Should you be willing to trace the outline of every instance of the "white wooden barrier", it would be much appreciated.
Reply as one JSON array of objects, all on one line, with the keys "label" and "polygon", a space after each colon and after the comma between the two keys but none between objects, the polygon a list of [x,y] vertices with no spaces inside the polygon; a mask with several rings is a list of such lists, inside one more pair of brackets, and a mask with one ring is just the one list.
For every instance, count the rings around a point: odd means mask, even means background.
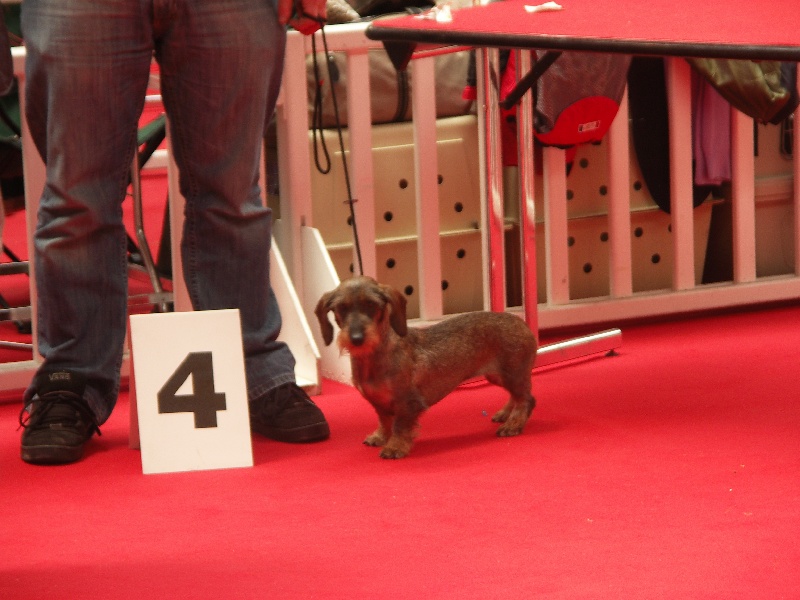
[{"label": "white wooden barrier", "polygon": [[[538,328],[544,330],[792,299],[800,296],[800,220],[798,178],[794,178],[794,235],[795,273],[757,278],[755,254],[755,206],[752,120],[731,109],[733,182],[732,186],[734,281],[701,285],[695,278],[695,247],[692,183],[690,67],[682,58],[670,58],[666,60],[670,124],[673,275],[671,287],[659,291],[635,292],[632,283],[631,217],[628,172],[630,162],[628,114],[625,102],[608,137],[609,186],[610,294],[603,297],[577,300],[570,298],[567,245],[561,242],[567,237],[566,189],[563,151],[547,147],[543,154],[546,260],[547,295],[545,301],[538,303]],[[290,32],[282,100],[278,106],[279,148],[281,169],[280,194],[281,225],[278,240],[289,261],[294,282],[302,281],[309,264],[303,246],[302,229],[314,226],[309,186],[311,163],[308,149],[305,56],[312,51],[309,39]],[[326,33],[330,51],[347,52],[350,145],[348,149],[354,182],[359,235],[366,274],[375,274],[375,216],[371,154],[370,99],[366,65],[368,49],[381,46],[363,37],[364,24],[327,26]],[[411,61],[416,165],[419,268],[422,285],[421,324],[442,318],[439,230],[436,223],[437,189],[431,182],[436,172],[432,108],[433,82],[432,57]],[[503,264],[502,241],[485,244],[485,306],[493,308],[491,265],[495,265],[494,277],[501,281]],[[317,297],[300,296],[311,321]],[[491,217],[498,223],[498,207],[486,205],[483,228]],[[799,142],[795,136],[794,156],[798,156]],[[528,305],[534,284],[528,283]],[[484,182],[484,187],[496,186],[498,182]]]}]

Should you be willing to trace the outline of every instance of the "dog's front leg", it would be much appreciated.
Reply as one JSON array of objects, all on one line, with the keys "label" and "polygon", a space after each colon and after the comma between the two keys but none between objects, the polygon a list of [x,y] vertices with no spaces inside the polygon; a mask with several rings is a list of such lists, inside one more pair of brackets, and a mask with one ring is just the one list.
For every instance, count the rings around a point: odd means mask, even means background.
[{"label": "dog's front leg", "polygon": [[410,451],[417,433],[419,416],[424,411],[425,407],[421,402],[414,400],[412,401],[404,402],[402,406],[396,408],[396,413],[392,424],[391,435],[381,452],[380,457],[386,459],[395,459],[402,458],[408,455]]},{"label": "dog's front leg", "polygon": [[372,433],[366,437],[363,443],[368,446],[376,447],[385,445],[391,434],[392,428],[392,416],[388,413],[377,408],[376,409],[379,420],[378,428]]}]

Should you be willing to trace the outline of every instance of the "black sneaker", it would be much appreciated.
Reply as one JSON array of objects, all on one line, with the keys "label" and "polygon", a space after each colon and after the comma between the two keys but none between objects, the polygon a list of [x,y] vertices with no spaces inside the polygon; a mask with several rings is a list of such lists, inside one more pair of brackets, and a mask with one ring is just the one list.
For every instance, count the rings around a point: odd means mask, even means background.
[{"label": "black sneaker", "polygon": [[101,435],[95,416],[83,397],[85,383],[82,377],[74,373],[64,372],[38,374],[33,382],[36,394],[31,402],[22,409],[19,420],[24,430],[21,437],[21,457],[23,461],[33,464],[65,464],[77,461],[82,457],[84,446],[94,433]]},{"label": "black sneaker", "polygon": [[284,442],[299,443],[321,441],[327,439],[330,434],[329,426],[321,410],[314,404],[303,390],[294,383],[282,385],[261,398],[250,403],[250,419],[252,431],[271,439]]}]

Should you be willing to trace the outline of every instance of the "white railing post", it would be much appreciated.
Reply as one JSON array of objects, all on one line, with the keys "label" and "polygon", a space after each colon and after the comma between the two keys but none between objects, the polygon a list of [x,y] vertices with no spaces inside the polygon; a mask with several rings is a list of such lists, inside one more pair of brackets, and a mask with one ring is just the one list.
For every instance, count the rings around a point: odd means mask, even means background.
[{"label": "white railing post", "polygon": [[443,314],[441,250],[440,237],[440,216],[438,186],[438,164],[436,118],[436,105],[425,92],[435,90],[435,63],[432,57],[412,61],[411,66],[413,127],[414,131],[414,165],[416,185],[416,212],[418,267],[420,292],[420,317],[427,320],[439,318]]},{"label": "white railing post", "polygon": [[544,147],[542,152],[543,160],[543,190],[545,230],[546,276],[547,304],[560,305],[569,303],[570,297],[568,227],[566,172],[566,158],[564,149],[552,147]]},{"label": "white railing post", "polygon": [[695,287],[693,204],[692,150],[691,129],[691,92],[690,67],[684,59],[671,57],[666,59],[666,71],[669,123],[669,142],[672,233],[674,255],[673,290],[685,290]]},{"label": "white railing post", "polygon": [[311,206],[310,154],[308,140],[308,115],[305,40],[299,32],[289,31],[287,39],[282,87],[276,110],[276,124],[278,143],[278,151],[280,202],[280,223],[275,228],[275,236],[299,297],[305,298],[302,281],[303,263],[299,230],[302,225],[313,226],[313,216]]},{"label": "white railing post", "polygon": [[626,90],[620,103],[620,107],[608,134],[607,152],[608,156],[609,198],[608,216],[609,222],[609,246],[610,250],[609,263],[610,290],[611,296],[619,298],[630,296],[632,292],[632,253],[631,246],[630,157],[628,95]]},{"label": "white railing post", "polygon": [[754,154],[753,119],[731,107],[731,151],[732,199],[733,278],[735,283],[750,282],[756,279],[755,207],[755,177]]},{"label": "white railing post", "polygon": [[[372,143],[371,100],[368,53],[366,48],[359,48],[347,53],[347,104],[348,108],[347,123],[342,125],[349,130],[348,166],[351,179],[351,192],[355,201],[354,211],[364,274],[375,277],[377,270],[376,229]],[[357,257],[353,256],[357,271]],[[341,198],[345,203],[348,198]]]}]

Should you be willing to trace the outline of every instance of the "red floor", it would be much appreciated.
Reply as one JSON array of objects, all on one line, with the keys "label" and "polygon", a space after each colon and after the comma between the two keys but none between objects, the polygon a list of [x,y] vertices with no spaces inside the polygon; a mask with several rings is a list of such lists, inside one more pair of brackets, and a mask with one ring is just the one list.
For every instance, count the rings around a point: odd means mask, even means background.
[{"label": "red floor", "polygon": [[429,410],[410,458],[385,462],[360,442],[375,425],[371,409],[351,387],[326,381],[318,401],[331,423],[332,439],[313,446],[292,446],[254,438],[254,468],[143,476],[139,452],[128,448],[128,405],[125,397],[82,463],[58,468],[33,467],[19,461],[18,403],[0,401],[0,516],[0,598],[66,598],[430,598],[796,598],[800,583],[800,434],[800,405],[796,401],[797,346],[800,342],[800,308],[785,308],[625,327],[620,354],[534,371],[534,390],[539,403],[522,437],[497,439],[489,416],[503,401],[502,389],[468,385]]}]

